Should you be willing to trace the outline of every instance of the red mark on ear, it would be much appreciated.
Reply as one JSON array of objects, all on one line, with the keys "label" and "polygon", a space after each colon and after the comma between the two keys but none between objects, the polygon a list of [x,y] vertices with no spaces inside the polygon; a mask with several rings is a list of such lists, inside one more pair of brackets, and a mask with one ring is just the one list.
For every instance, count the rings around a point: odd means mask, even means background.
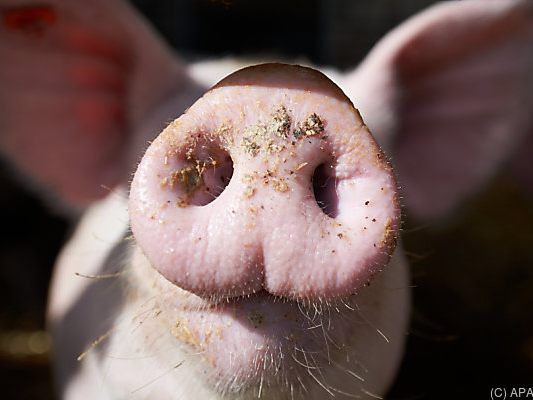
[{"label": "red mark on ear", "polygon": [[31,35],[42,36],[46,28],[54,24],[57,20],[57,13],[52,7],[44,5],[35,6],[25,6],[10,8],[2,10],[3,23],[6,28],[12,31],[20,32]]}]

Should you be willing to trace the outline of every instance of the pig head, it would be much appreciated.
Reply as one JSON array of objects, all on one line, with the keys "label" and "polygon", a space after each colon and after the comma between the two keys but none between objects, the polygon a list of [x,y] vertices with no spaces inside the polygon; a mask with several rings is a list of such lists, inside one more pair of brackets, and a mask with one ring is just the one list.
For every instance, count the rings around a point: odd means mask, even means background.
[{"label": "pig head", "polygon": [[[218,61],[188,65],[177,59],[139,16],[122,1],[95,1],[89,7],[78,2],[54,1],[36,6],[24,1],[1,1],[0,54],[0,149],[24,179],[45,190],[50,203],[87,210],[58,260],[50,296],[49,321],[55,344],[56,370],[61,395],[66,398],[277,398],[373,397],[385,394],[401,358],[409,313],[409,287],[406,262],[398,248],[387,265],[368,282],[354,284],[352,296],[343,290],[321,302],[321,296],[277,293],[277,298],[259,289],[244,291],[245,297],[235,300],[235,293],[219,291],[214,298],[159,267],[129,231],[128,195],[124,189],[148,141],[234,67]],[[344,90],[394,164],[406,207],[422,220],[449,214],[462,199],[474,193],[531,136],[533,101],[533,4],[529,1],[471,1],[438,4],[403,24],[380,41],[359,67],[347,73],[331,72],[330,77]],[[290,336],[295,326],[312,333],[312,347],[301,346],[306,342]],[[285,325],[281,317],[301,316],[304,321]],[[225,245],[220,244],[212,250],[224,257]],[[273,336],[294,346],[273,345]],[[251,358],[241,356],[249,348],[257,350]],[[260,351],[271,346],[277,353]],[[196,317],[208,322],[194,323]]]}]

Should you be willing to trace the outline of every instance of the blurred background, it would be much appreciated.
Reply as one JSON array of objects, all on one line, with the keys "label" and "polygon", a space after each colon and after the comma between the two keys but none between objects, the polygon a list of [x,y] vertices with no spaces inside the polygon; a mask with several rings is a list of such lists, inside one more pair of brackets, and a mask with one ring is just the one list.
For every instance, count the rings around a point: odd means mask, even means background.
[{"label": "blurred background", "polygon": [[[477,196],[463,205],[454,219],[427,225],[418,224],[406,211],[403,233],[403,241],[411,264],[414,306],[406,353],[399,375],[387,398],[396,399],[490,398],[489,389],[498,384],[533,384],[533,196],[506,166]],[[266,1],[230,0],[133,0],[133,5],[139,9],[181,56],[189,60],[237,55],[278,55],[288,58],[303,57],[313,63],[344,68],[355,66],[380,37],[403,20],[434,2],[429,0],[272,0]],[[0,163],[0,219],[4,231],[0,245],[0,380],[4,399],[54,399],[50,362],[50,342],[44,330],[44,317],[48,286],[55,257],[72,229],[71,222],[49,210],[37,196],[20,185],[4,163]]]}]

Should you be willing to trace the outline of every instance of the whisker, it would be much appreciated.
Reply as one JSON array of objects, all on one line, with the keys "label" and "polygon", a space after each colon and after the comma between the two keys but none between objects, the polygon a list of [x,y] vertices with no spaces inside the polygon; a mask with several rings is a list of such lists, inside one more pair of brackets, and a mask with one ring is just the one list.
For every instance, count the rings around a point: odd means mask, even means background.
[{"label": "whisker", "polygon": [[363,314],[360,309],[358,305],[356,303],[356,308],[361,318],[371,327],[388,343],[390,343],[390,341],[384,333],[378,328],[369,321]]},{"label": "whisker", "polygon": [[117,328],[117,326],[113,326],[105,333],[100,336],[91,343],[88,349],[83,352],[77,357],[77,361],[82,361],[90,351],[100,344],[103,341],[108,338],[113,331]]},{"label": "whisker", "polygon": [[361,392],[362,392],[368,396],[377,399],[383,399],[383,397],[368,391],[362,388],[361,387]]},{"label": "whisker", "polygon": [[312,370],[307,370],[308,373],[315,381],[320,386],[328,393],[333,397],[335,397],[334,393],[319,380],[311,371]]},{"label": "whisker", "polygon": [[260,382],[259,387],[258,394],[257,398],[261,398],[263,385],[263,381],[264,377],[263,378],[263,373],[261,373]]},{"label": "whisker", "polygon": [[294,354],[291,355],[294,361],[298,364],[307,369],[311,369],[316,367],[312,367],[303,363],[296,358]]},{"label": "whisker", "polygon": [[173,367],[154,378],[131,392],[131,394],[133,394],[145,388],[158,380],[169,373],[181,366],[184,362],[185,361],[180,361],[180,362],[173,366]]},{"label": "whisker", "polygon": [[342,391],[333,387],[331,387],[331,390],[335,392],[351,398],[355,398],[357,399],[361,398],[361,396],[356,394],[349,393],[344,391]]},{"label": "whisker", "polygon": [[326,351],[328,363],[330,363],[331,359],[329,346],[328,339],[328,334],[327,336],[326,331],[324,328],[323,324],[321,324],[321,328],[323,336],[326,349]]},{"label": "whisker", "polygon": [[106,274],[93,274],[95,275],[87,274],[83,274],[78,272],[74,272],[74,275],[80,277],[90,279],[105,279],[114,278],[120,276],[125,271],[118,271],[118,272]]},{"label": "whisker", "polygon": [[306,387],[299,374],[297,374],[297,379],[300,384],[300,385],[304,391],[304,392],[308,392],[307,388]]}]

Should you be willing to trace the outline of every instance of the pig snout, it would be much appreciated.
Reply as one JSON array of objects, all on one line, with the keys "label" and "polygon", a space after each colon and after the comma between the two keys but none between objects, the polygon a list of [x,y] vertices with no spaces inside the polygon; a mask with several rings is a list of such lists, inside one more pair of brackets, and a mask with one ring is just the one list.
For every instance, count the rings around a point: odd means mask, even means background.
[{"label": "pig snout", "polygon": [[244,69],[223,80],[200,99],[182,116],[168,126],[148,149],[135,174],[130,192],[130,214],[132,230],[137,242],[155,269],[180,288],[211,299],[248,295],[263,290],[270,294],[290,299],[329,300],[352,294],[387,263],[394,247],[399,221],[399,209],[394,178],[391,169],[350,101],[334,84],[318,72],[306,68],[273,64]]},{"label": "pig snout", "polygon": [[[312,381],[322,393],[309,397],[362,395],[363,387],[376,394],[385,391],[401,354],[407,304],[404,264],[376,277],[371,288],[366,287],[371,277],[385,267],[394,251],[400,216],[395,180],[390,167],[354,107],[340,89],[319,72],[307,68],[278,64],[268,64],[243,69],[222,80],[161,133],[148,148],[132,180],[129,203],[131,227],[137,246],[132,261],[133,267],[145,266],[133,281],[144,282],[157,301],[158,318],[164,318],[171,335],[182,345],[186,355],[202,355],[199,370],[214,391],[224,395],[250,393],[253,398],[270,393],[271,398],[299,398],[298,393],[316,393],[308,387]],[[400,291],[390,290],[393,285],[400,285]]]}]

